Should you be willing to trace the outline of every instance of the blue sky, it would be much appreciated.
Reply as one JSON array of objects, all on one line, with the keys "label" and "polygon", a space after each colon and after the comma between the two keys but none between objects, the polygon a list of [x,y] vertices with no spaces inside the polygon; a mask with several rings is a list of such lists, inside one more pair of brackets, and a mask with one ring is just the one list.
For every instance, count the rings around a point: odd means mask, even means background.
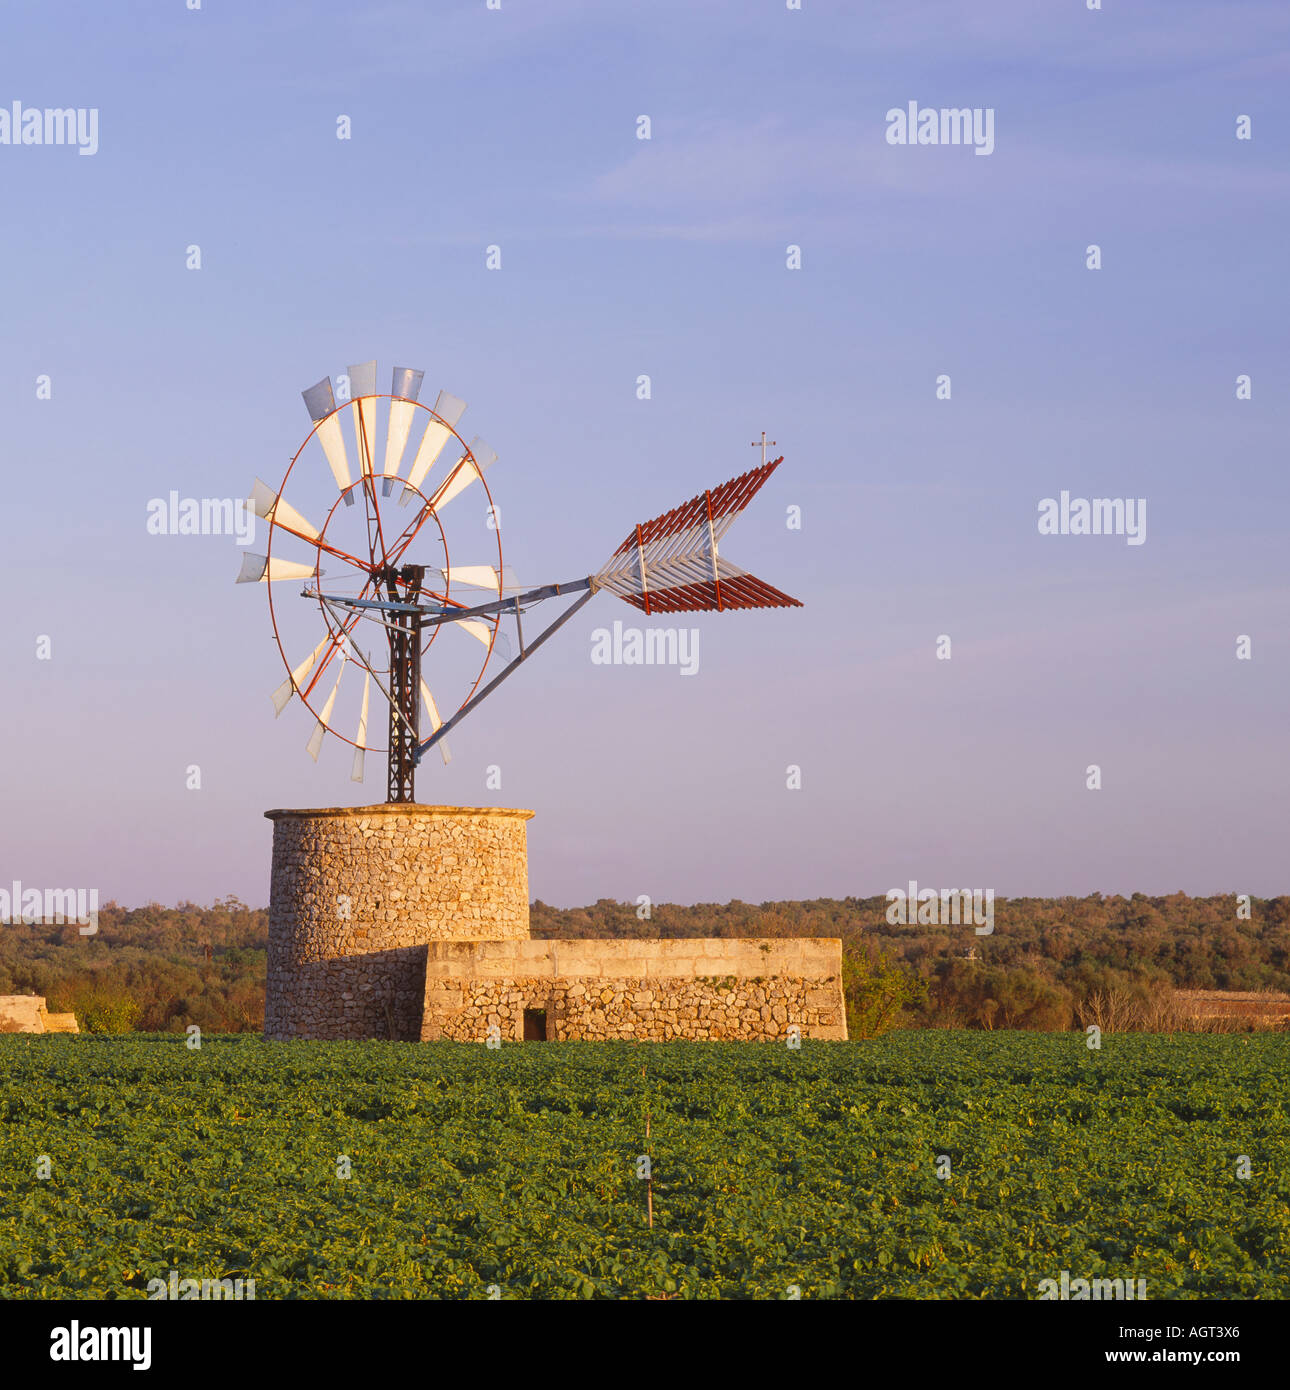
[{"label": "blue sky", "polygon": [[[413,366],[470,403],[462,428],[494,446],[507,562],[534,584],[588,573],[639,522],[751,466],[763,427],[786,459],[722,547],[733,560],[805,601],[802,610],[700,615],[700,672],[592,664],[592,631],[640,614],[602,594],[454,734],[452,763],[422,768],[421,801],[530,806],[530,890],[545,901],[769,899],[880,893],[905,881],[1033,894],[1286,891],[1288,645],[1285,283],[1290,12],[1281,4],[845,4],[599,3],[186,6],[8,5],[0,106],[98,108],[100,150],[0,146],[0,366],[6,741],[0,880],[94,886],[123,902],[267,898],[271,807],[362,804],[384,795],[379,756],[357,787],[343,745],[305,755],[312,719],[296,706],[275,722],[268,696],[283,678],[262,589],[233,585],[240,553],[230,537],[148,535],[151,497],[244,497],[254,476],[276,485],[310,426],[298,392],[357,360]],[[1065,489],[1074,496],[1147,498],[1147,539],[1038,535],[1036,503]],[[887,144],[885,112],[909,103],[995,110],[995,151]]]}]

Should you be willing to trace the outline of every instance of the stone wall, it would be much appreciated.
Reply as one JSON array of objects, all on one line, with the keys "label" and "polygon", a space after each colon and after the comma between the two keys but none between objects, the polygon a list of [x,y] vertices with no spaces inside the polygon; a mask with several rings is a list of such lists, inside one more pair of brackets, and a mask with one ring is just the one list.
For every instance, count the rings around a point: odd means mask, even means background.
[{"label": "stone wall", "polygon": [[271,1038],[418,1037],[423,999],[425,943],[446,940],[528,940],[526,810],[386,804],[372,807],[266,811],[274,823],[265,1032]]},{"label": "stone wall", "polygon": [[[425,947],[410,946],[364,955],[347,956],[334,960],[306,961],[270,972],[266,1001],[265,1037],[281,1039],[377,1039],[416,1042],[420,1036],[424,998]],[[275,1000],[272,1014],[267,999]]]},{"label": "stone wall", "polygon": [[44,997],[15,995],[11,996],[0,996],[0,1032],[9,1033],[23,1032],[30,1033],[41,1033],[45,1031],[43,1019],[45,1001]]},{"label": "stone wall", "polygon": [[39,996],[0,996],[0,1033],[16,1032],[37,1033],[69,1032],[79,1034],[79,1027],[74,1013],[49,1013],[46,1008],[46,998]]},{"label": "stone wall", "polygon": [[548,1039],[632,1039],[647,1040],[694,1039],[782,1040],[793,1023],[809,1038],[847,1038],[841,980],[841,939],[743,939],[585,940],[467,943],[436,942],[427,946],[422,1040],[485,1041],[490,1026],[497,1026],[503,1039],[523,1039],[525,1010],[544,1010]]}]

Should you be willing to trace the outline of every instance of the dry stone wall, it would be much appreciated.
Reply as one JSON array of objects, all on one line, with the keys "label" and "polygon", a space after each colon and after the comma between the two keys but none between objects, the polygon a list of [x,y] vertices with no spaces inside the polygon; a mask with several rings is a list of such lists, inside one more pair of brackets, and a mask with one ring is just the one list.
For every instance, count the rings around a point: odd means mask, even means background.
[{"label": "dry stone wall", "polygon": [[417,1037],[420,1031],[426,942],[447,940],[527,940],[529,917],[525,810],[387,804],[372,807],[266,811],[274,825],[265,1034],[269,1038]]},{"label": "dry stone wall", "polygon": [[494,1025],[503,1040],[523,1039],[525,1010],[544,1011],[547,1038],[554,1040],[783,1040],[795,1024],[806,1038],[846,1039],[839,939],[711,939],[654,941],[533,941],[521,943],[432,943],[427,949],[422,1040],[484,1041]]},{"label": "dry stone wall", "polygon": [[347,956],[336,960],[308,961],[284,968],[270,966],[266,1006],[266,1038],[419,1040],[424,999],[425,946],[396,948],[370,955]]}]

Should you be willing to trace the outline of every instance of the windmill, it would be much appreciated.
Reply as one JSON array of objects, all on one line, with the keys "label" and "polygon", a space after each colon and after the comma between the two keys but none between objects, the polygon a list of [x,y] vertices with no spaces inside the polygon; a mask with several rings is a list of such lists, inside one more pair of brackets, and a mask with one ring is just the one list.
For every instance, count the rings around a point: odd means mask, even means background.
[{"label": "windmill", "polygon": [[[484,475],[497,456],[478,435],[467,444],[458,429],[466,403],[441,390],[432,409],[419,400],[423,371],[395,367],[389,394],[376,392],[377,363],[349,367],[347,399],[338,403],[329,377],[302,393],[313,426],[276,491],[257,478],[249,502],[269,525],[266,554],[245,554],[237,582],[265,582],[274,636],[288,675],[272,696],[278,716],[297,695],[316,721],[306,749],[316,761],[327,732],[354,747],[352,780],[363,781],[366,752],[380,748],[369,729],[372,686],[387,704],[387,801],[413,802],[415,769],[432,747],[448,762],[447,734],[602,589],[648,614],[800,606],[799,602],[734,565],[719,550],[719,542],[782,460],[782,455],[633,528],[599,571],[584,577],[522,590],[503,563],[499,513]],[[536,635],[525,637],[523,616],[542,602],[576,594],[577,599]],[[303,581],[298,602],[275,602],[275,585]],[[478,482],[475,526],[465,506],[448,506]],[[308,493],[320,526],[286,499],[288,483],[298,502]],[[351,682],[342,701],[341,682],[350,665],[361,673],[361,695]],[[512,653],[501,623],[513,617],[518,652]],[[495,654],[507,663],[486,685],[484,672]],[[454,711],[445,719],[426,675],[431,669],[445,709]],[[385,414],[384,451],[377,459],[378,419]]]}]

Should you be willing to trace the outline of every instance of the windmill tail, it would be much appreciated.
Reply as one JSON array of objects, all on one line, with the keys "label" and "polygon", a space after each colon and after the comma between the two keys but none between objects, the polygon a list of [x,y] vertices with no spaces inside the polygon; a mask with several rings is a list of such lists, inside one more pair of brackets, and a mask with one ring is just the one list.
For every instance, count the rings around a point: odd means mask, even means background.
[{"label": "windmill tail", "polygon": [[729,562],[719,551],[719,541],[782,460],[781,456],[703,493],[632,530],[602,568],[592,578],[593,587],[607,589],[646,614],[801,606],[800,602]]}]

